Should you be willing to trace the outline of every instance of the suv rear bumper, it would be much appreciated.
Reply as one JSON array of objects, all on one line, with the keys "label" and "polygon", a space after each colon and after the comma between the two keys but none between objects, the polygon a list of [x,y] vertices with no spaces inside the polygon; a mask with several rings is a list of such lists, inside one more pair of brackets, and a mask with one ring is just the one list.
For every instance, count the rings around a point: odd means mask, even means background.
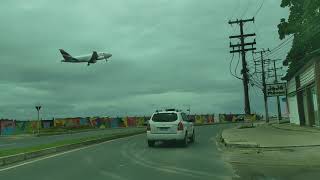
[{"label": "suv rear bumper", "polygon": [[147,139],[150,140],[183,140],[185,136],[185,131],[177,131],[177,133],[175,134],[166,134],[152,133],[149,131],[147,131]]}]

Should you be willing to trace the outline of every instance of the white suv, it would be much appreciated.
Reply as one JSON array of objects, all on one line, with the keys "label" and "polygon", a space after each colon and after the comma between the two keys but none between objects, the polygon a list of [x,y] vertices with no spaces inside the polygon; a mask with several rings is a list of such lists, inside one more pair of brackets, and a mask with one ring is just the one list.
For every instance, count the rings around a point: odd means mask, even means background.
[{"label": "white suv", "polygon": [[183,145],[183,146],[187,146],[189,140],[191,141],[189,142],[194,142],[195,138],[194,121],[188,119],[186,114],[182,112],[178,111],[174,109],[167,109],[167,110],[159,112],[154,113],[149,121],[147,125],[147,138],[149,147],[153,147],[155,143],[155,141],[168,141],[173,140],[177,141]]}]

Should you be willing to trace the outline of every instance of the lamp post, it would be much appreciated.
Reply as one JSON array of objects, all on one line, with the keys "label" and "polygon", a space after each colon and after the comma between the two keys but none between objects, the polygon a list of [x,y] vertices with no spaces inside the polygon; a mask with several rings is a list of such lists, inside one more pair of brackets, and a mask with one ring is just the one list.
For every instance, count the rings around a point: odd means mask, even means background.
[{"label": "lamp post", "polygon": [[188,111],[188,112],[190,116],[191,110],[191,105],[189,104],[184,104],[184,106],[185,106],[189,109],[185,110]]},{"label": "lamp post", "polygon": [[37,118],[38,116],[38,124],[39,122],[38,127],[38,134],[40,134],[40,128],[41,124],[40,121],[39,114],[41,107],[41,105],[36,105],[35,107],[37,111],[37,116],[38,114]]},{"label": "lamp post", "polygon": [[190,116],[191,111],[190,106],[190,105],[188,105],[188,109],[187,110]]}]

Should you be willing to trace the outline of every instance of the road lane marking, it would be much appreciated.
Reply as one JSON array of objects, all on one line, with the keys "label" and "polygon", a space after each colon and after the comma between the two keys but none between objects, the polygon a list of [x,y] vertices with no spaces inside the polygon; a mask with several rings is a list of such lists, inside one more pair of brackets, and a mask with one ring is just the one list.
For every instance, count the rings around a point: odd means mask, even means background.
[{"label": "road lane marking", "polygon": [[0,148],[2,146],[15,145],[17,143],[10,143],[6,144],[0,144]]},{"label": "road lane marking", "polygon": [[101,171],[100,173],[105,176],[111,177],[112,179],[121,180],[128,180],[128,179],[118,175],[118,174],[113,173],[105,171]]},{"label": "road lane marking", "polygon": [[136,135],[125,137],[110,140],[100,143],[91,145],[79,148],[67,151],[52,155],[44,157],[29,161],[25,162],[15,165],[0,169],[0,173],[1,172],[13,169],[22,166],[30,164],[47,159],[53,158],[59,156],[73,152],[79,151],[85,149],[96,146],[112,142],[119,140],[125,139],[126,138],[130,138],[141,135],[142,134],[138,134]]}]

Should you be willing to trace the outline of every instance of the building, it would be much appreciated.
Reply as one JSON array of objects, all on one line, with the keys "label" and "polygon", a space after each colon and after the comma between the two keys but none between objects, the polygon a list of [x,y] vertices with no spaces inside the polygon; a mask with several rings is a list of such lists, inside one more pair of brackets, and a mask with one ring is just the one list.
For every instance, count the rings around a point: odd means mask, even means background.
[{"label": "building", "polygon": [[304,126],[315,126],[320,127],[320,65],[320,49],[308,55],[305,59],[301,60],[301,67],[297,68],[295,72],[286,76],[285,78],[287,81],[287,104],[289,112],[290,123],[296,124]]}]

